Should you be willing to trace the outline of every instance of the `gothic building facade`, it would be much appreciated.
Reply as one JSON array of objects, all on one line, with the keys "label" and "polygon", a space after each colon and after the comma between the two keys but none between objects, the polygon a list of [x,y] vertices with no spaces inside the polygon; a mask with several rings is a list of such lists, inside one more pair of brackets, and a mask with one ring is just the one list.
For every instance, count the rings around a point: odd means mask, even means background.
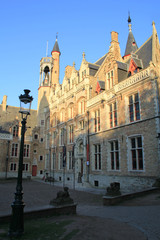
[{"label": "gothic building facade", "polygon": [[128,20],[129,32],[124,56],[121,55],[117,32],[111,32],[111,43],[108,51],[94,63],[87,62],[84,52],[80,68],[77,71],[74,64],[65,68],[65,76],[61,85],[59,80],[60,58],[60,51],[57,38],[50,57],[43,57],[40,62],[40,71],[38,95],[37,121],[34,125],[32,131],[32,155],[30,172],[32,176],[38,177],[42,178],[48,176],[52,177],[56,181],[71,187],[89,186],[105,188],[115,181],[121,183],[121,189],[134,189],[150,187],[160,175],[160,114],[159,110],[160,98],[160,47],[157,33],[154,21],[152,24],[152,35],[146,40],[142,46],[138,47],[132,32],[130,16]]},{"label": "gothic building facade", "polygon": [[64,79],[62,84],[59,83],[59,76],[60,52],[57,39],[54,46],[51,57],[45,57],[40,60],[40,75],[38,105],[38,125],[35,131],[43,142],[43,148],[38,146],[40,153],[37,162],[37,176],[48,174],[57,181],[59,181],[66,185],[74,186],[88,186],[105,187],[114,181],[120,182],[122,188],[139,188],[148,187],[152,185],[156,178],[160,177],[160,138],[159,108],[160,98],[159,94],[160,72],[160,47],[154,21],[152,25],[152,36],[140,47],[138,47],[132,32],[130,17],[128,20],[129,32],[124,57],[121,56],[117,32],[111,32],[111,44],[108,52],[94,63],[91,63],[86,60],[84,52],[81,65],[79,70],[75,70],[75,64],[66,67]]},{"label": "gothic building facade", "polygon": [[[19,157],[20,150],[21,132],[21,122],[22,120],[21,115],[19,112],[20,108],[18,107],[11,106],[7,105],[7,98],[6,94],[3,98],[2,104],[0,104],[0,153],[1,151],[0,160],[0,178],[4,178],[17,177]],[[36,141],[32,135],[32,131],[35,126],[37,123],[37,111],[35,110],[31,110],[31,115],[27,118],[27,123],[24,142],[24,147],[23,170],[23,176],[25,177],[29,177],[32,175],[33,169],[33,157],[34,159],[33,143]]]}]

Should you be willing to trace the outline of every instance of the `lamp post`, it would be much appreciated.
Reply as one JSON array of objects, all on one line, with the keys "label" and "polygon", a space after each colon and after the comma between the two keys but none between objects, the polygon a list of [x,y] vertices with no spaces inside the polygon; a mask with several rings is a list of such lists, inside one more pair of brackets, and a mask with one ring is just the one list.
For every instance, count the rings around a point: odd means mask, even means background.
[{"label": "lamp post", "polygon": [[24,94],[19,96],[20,102],[20,112],[22,116],[21,140],[20,149],[19,160],[18,173],[16,190],[15,194],[15,198],[11,206],[12,206],[12,214],[11,219],[9,232],[9,236],[18,236],[22,235],[24,231],[24,227],[23,210],[25,205],[23,199],[22,177],[23,167],[23,162],[24,142],[24,137],[26,129],[26,124],[27,116],[30,115],[31,101],[32,103],[33,97],[29,95],[30,91],[31,90],[25,89],[24,92]]}]

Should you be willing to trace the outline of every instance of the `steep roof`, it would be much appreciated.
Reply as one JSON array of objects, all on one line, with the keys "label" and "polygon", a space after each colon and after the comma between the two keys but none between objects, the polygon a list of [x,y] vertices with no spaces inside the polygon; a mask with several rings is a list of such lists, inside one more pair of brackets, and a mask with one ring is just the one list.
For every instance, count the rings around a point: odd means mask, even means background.
[{"label": "steep roof", "polygon": [[57,39],[56,40],[56,41],[53,48],[52,52],[59,52],[60,53],[59,47]]},{"label": "steep roof", "polygon": [[149,64],[152,59],[152,36],[136,51],[137,56],[138,54],[139,59],[141,59],[143,63],[143,68],[146,68]]},{"label": "steep roof", "polygon": [[106,54],[95,62],[94,64],[99,65],[101,65],[103,62],[108,53]]},{"label": "steep roof", "polygon": [[131,27],[131,19],[129,15],[128,19],[129,33],[127,42],[124,56],[128,55],[135,52],[138,48],[137,44],[133,35]]},{"label": "steep roof", "polygon": [[133,52],[134,53],[138,48],[137,44],[136,43],[135,39],[132,32],[130,31],[129,33],[127,42],[125,52],[125,56],[131,54]]}]

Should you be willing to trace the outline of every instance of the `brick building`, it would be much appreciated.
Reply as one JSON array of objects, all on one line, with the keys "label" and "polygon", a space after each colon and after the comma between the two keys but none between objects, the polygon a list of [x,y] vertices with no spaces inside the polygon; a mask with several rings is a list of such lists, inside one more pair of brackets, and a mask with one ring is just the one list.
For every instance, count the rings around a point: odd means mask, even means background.
[{"label": "brick building", "polygon": [[57,38],[52,53],[52,57],[45,57],[41,59],[40,66],[40,76],[38,106],[38,125],[36,130],[39,137],[43,142],[44,149],[38,147],[40,151],[37,167],[37,175],[46,173],[65,184],[72,186],[88,186],[105,187],[114,181],[120,182],[122,188],[139,188],[148,187],[152,185],[155,179],[159,177],[160,167],[159,137],[160,133],[159,114],[159,90],[160,74],[159,70],[160,62],[160,47],[154,21],[152,25],[152,36],[140,47],[138,47],[132,32],[130,16],[128,20],[129,32],[124,57],[121,56],[117,32],[111,32],[111,44],[108,52],[94,63],[87,62],[84,52],[81,65],[79,70],[75,70],[75,63],[71,66],[67,66],[65,70],[65,74],[62,85],[59,82],[59,67],[60,53]]},{"label": "brick building", "polygon": [[[17,177],[18,166],[20,146],[21,134],[21,115],[19,112],[20,108],[7,105],[7,98],[6,94],[3,98],[2,104],[0,104],[0,153],[1,151],[0,160],[0,178],[15,177]],[[25,135],[24,150],[24,162],[23,160],[24,166],[23,175],[24,177],[31,176],[32,174],[32,170],[33,166],[32,165],[34,153],[33,152],[33,142],[32,131],[35,126],[37,123],[37,111],[35,110],[31,110],[31,115],[28,117],[26,126],[27,128]]]},{"label": "brick building", "polygon": [[124,56],[121,55],[117,32],[111,32],[111,43],[108,52],[98,59],[94,64],[87,61],[84,53],[79,71],[75,69],[75,63],[71,66],[67,66],[65,70],[65,75],[61,85],[59,79],[60,51],[57,39],[53,48],[51,57],[45,57],[40,60],[40,71],[38,95],[37,122],[33,124],[32,138],[31,145],[32,150],[31,169],[32,176],[43,178],[47,174],[63,184],[74,187],[83,186],[105,187],[109,186],[111,182],[118,181],[121,185],[121,189],[129,189],[150,187],[160,175],[160,136],[159,109],[160,97],[159,93],[160,87],[160,47],[157,33],[154,21],[152,24],[152,34],[150,38],[146,40],[142,46],[138,47],[132,32],[130,16],[128,20],[129,32]]}]

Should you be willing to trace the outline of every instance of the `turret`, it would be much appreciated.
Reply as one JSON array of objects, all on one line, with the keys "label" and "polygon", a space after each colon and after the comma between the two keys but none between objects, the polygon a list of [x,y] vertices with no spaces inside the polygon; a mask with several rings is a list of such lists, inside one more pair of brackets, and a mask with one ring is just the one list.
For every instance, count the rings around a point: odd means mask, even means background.
[{"label": "turret", "polygon": [[61,55],[58,44],[57,38],[56,36],[56,41],[53,48],[52,52],[51,52],[53,60],[52,76],[51,83],[52,81],[52,86],[54,86],[58,84],[59,84],[59,72],[60,66],[59,68],[60,62],[60,53]]},{"label": "turret", "polygon": [[136,43],[135,39],[132,32],[132,28],[130,14],[128,17],[128,21],[129,33],[127,42],[125,51],[124,58],[125,59],[133,53],[138,49],[138,47]]}]

